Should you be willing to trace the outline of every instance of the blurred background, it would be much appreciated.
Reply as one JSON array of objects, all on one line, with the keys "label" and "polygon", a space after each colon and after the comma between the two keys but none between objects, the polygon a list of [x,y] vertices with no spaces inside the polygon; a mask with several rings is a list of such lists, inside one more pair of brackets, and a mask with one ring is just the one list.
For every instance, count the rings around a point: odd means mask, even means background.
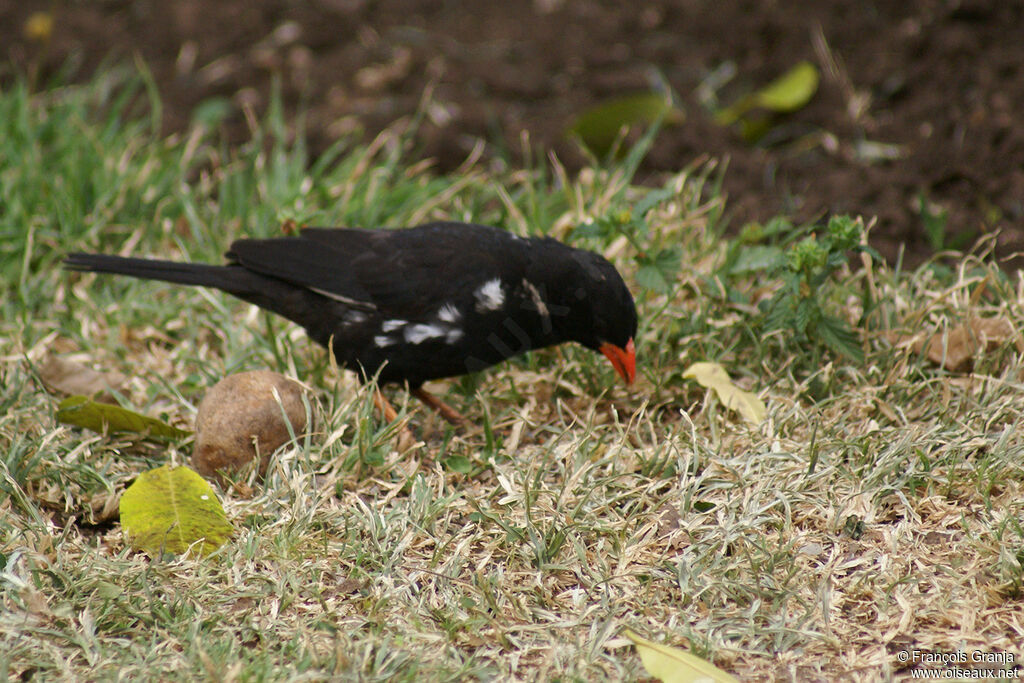
[{"label": "blurred background", "polygon": [[[475,153],[487,164],[543,164],[550,149],[572,170],[608,153],[608,130],[667,114],[656,144],[646,158],[640,180],[651,180],[709,158],[728,159],[724,185],[731,230],[784,213],[805,222],[833,212],[879,216],[871,241],[890,260],[906,247],[905,262],[916,264],[941,247],[968,248],[981,234],[1001,230],[997,255],[1006,259],[1024,247],[1024,44],[1024,3],[938,0],[846,3],[839,0],[772,2],[673,0],[627,3],[586,0],[508,0],[500,3],[430,0],[174,0],[30,0],[0,5],[0,88],[22,77],[37,91],[89,79],[100,69],[126,65],[149,70],[163,102],[162,127],[170,135],[197,123],[219,127],[230,143],[248,140],[251,121],[262,117],[277,87],[292,125],[302,127],[314,153],[349,135],[371,138],[388,125],[416,118],[417,155],[433,159],[439,171],[451,171]],[[811,80],[786,80],[797,72]],[[590,139],[582,145],[570,130]]]}]

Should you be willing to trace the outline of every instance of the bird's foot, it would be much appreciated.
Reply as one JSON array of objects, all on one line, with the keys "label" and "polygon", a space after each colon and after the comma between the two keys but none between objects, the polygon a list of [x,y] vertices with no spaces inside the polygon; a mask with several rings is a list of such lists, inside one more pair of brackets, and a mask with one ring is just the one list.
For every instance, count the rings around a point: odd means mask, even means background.
[{"label": "bird's foot", "polygon": [[[387,422],[391,423],[398,419],[398,415],[396,410],[378,388],[374,392],[374,401],[375,405]],[[412,432],[406,423],[401,425],[396,443],[396,448],[400,453],[404,453],[415,445],[416,439]]]}]

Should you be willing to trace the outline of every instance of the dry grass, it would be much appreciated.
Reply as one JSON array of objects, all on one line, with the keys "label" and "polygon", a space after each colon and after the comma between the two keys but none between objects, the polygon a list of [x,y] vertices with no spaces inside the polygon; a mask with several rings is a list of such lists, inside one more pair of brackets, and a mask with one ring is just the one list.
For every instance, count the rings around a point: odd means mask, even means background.
[{"label": "dry grass", "polygon": [[[373,419],[369,395],[293,328],[219,295],[156,284],[73,276],[53,271],[53,260],[67,249],[94,246],[212,258],[238,233],[268,229],[258,211],[228,211],[224,186],[282,216],[310,213],[319,221],[398,224],[411,217],[476,218],[526,232],[544,224],[560,234],[583,220],[633,205],[646,191],[627,187],[627,171],[598,171],[547,185],[533,171],[494,177],[474,167],[457,179],[434,179],[395,161],[401,138],[386,138],[315,177],[273,172],[263,150],[221,161],[202,141],[185,148],[209,162],[179,197],[184,222],[144,220],[177,208],[147,206],[146,183],[118,184],[122,202],[137,211],[67,236],[33,213],[39,232],[15,276],[27,292],[0,324],[0,491],[0,673],[49,679],[384,680],[630,680],[645,677],[636,654],[616,634],[625,625],[656,640],[686,647],[746,680],[881,680],[908,676],[899,651],[1011,653],[1024,658],[1022,488],[1024,465],[1022,355],[1011,338],[976,355],[972,372],[947,372],[901,341],[921,332],[937,334],[972,316],[1004,317],[1018,336],[1024,322],[1024,280],[1003,276],[985,258],[964,257],[956,269],[895,273],[877,265],[846,275],[834,294],[855,321],[866,289],[875,292],[863,329],[868,352],[865,364],[809,367],[801,350],[780,337],[748,342],[749,307],[718,299],[710,284],[724,251],[714,223],[721,201],[694,172],[673,179],[678,192],[651,209],[648,239],[682,245],[686,265],[672,294],[641,293],[641,377],[628,391],[588,352],[567,347],[534,354],[477,377],[437,385],[475,424],[455,431],[410,403],[411,421],[424,443],[403,456],[392,450],[395,428]],[[316,389],[319,434],[276,453],[265,481],[250,480],[252,496],[222,493],[236,536],[210,559],[148,558],[126,548],[116,521],[116,497],[139,472],[166,462],[186,463],[190,444],[167,448],[75,431],[54,421],[55,402],[33,370],[52,350],[130,376],[123,400],[137,409],[188,427],[202,391],[227,372],[266,366],[300,378]],[[697,360],[719,360],[768,403],[769,420],[751,429],[680,375]],[[182,148],[128,154],[114,140],[105,154],[123,159],[124,173],[159,173]],[[631,248],[621,240],[600,246],[631,274]],[[59,106],[43,98],[31,105],[56,117]],[[770,288],[754,280],[734,283],[752,292]],[[39,257],[39,234],[56,252]],[[441,193],[447,201],[421,208]]]}]

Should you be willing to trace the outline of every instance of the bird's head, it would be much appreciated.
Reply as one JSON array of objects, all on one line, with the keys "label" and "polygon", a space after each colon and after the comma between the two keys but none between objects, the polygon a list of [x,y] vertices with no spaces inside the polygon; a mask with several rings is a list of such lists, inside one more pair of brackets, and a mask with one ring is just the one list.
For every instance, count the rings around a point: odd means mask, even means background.
[{"label": "bird's head", "polygon": [[551,313],[553,326],[565,340],[575,341],[592,350],[600,352],[608,358],[618,375],[629,385],[635,378],[635,339],[638,321],[634,299],[621,276],[613,265],[603,257],[593,252],[566,247],[569,258],[559,258],[560,272],[548,274],[552,299]]}]

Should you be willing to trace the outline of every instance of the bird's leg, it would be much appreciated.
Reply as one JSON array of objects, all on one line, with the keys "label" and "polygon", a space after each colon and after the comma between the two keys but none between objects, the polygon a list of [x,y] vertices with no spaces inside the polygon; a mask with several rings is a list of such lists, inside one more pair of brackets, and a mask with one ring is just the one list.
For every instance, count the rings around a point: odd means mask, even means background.
[{"label": "bird's leg", "polygon": [[[374,388],[374,402],[376,407],[381,413],[384,419],[390,423],[396,421],[398,417],[397,411],[378,388]],[[401,454],[408,450],[415,442],[415,438],[407,424],[403,424],[400,429],[397,441],[397,449]]]},{"label": "bird's leg", "polygon": [[434,410],[450,424],[458,426],[465,422],[465,418],[457,411],[432,394],[421,387],[411,389],[410,393],[430,408]]},{"label": "bird's leg", "polygon": [[375,406],[381,413],[384,419],[388,422],[394,422],[398,417],[397,411],[379,389],[374,389],[374,402]]}]

